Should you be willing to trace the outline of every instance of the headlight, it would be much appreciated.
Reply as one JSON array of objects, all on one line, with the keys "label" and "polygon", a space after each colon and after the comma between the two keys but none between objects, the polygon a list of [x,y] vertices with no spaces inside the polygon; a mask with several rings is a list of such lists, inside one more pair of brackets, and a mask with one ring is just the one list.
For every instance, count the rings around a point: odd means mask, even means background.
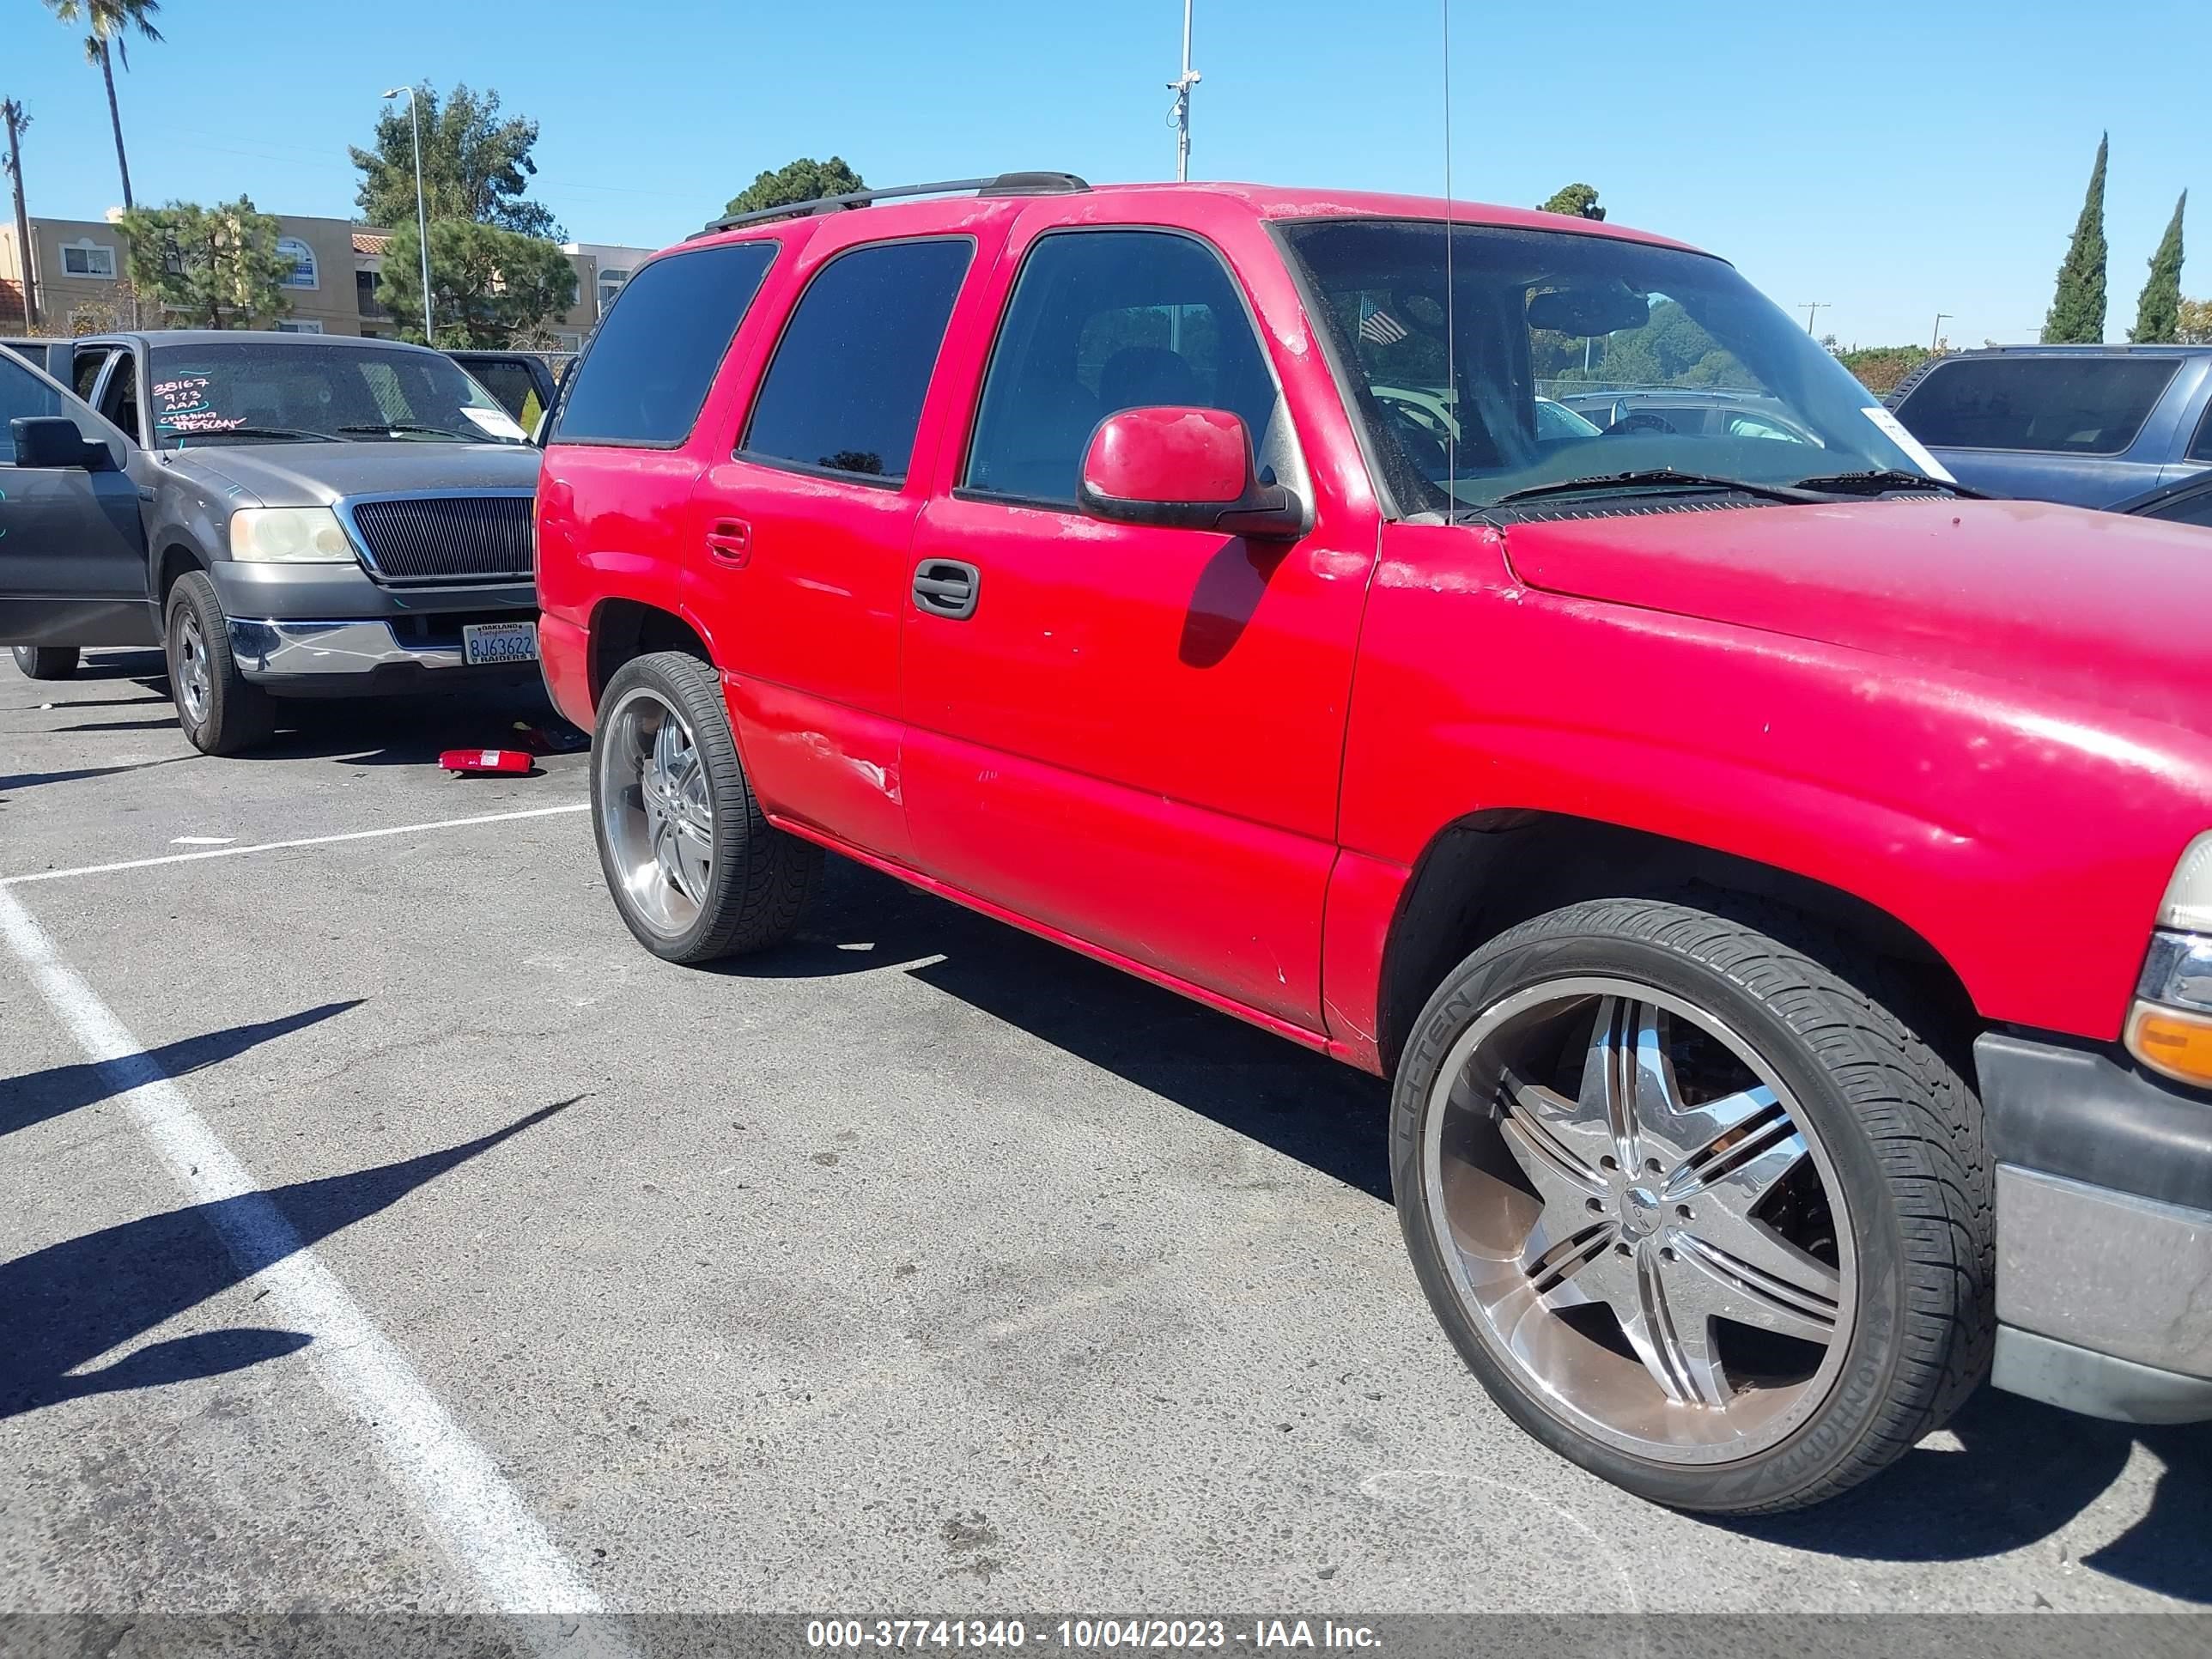
[{"label": "headlight", "polygon": [[2212,832],[2197,836],[2183,854],[2166,893],[2124,1035],[2127,1047],[2138,1060],[2164,1076],[2201,1087],[2212,1088]]},{"label": "headlight", "polygon": [[2212,831],[2198,836],[2183,853],[2165,896],[2158,919],[2159,927],[2184,931],[2212,933]]},{"label": "headlight", "polygon": [[229,532],[231,557],[237,561],[267,562],[349,562],[355,560],[354,548],[334,511],[324,507],[237,509],[231,516]]}]

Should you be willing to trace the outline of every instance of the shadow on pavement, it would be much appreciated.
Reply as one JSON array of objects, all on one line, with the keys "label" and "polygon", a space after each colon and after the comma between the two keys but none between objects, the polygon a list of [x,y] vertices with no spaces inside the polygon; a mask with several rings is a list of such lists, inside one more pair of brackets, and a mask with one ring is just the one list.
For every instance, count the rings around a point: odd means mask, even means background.
[{"label": "shadow on pavement", "polygon": [[[75,674],[69,680],[39,683],[54,687],[58,693],[70,684],[88,682],[111,682],[125,678],[163,685],[166,696],[167,669],[165,655],[157,647],[141,649],[100,649],[84,654]],[[60,695],[53,700],[62,702]]]},{"label": "shadow on pavement", "polygon": [[1917,1446],[1884,1474],[1814,1510],[1723,1522],[1749,1536],[1825,1554],[1891,1561],[1960,1561],[2008,1553],[2057,1533],[2112,1486],[2139,1441],[2165,1465],[2149,1512],[2113,1543],[2083,1557],[2081,1563],[2116,1578],[2181,1599],[2212,1603],[2212,1442],[2197,1428],[2143,1429],[2083,1417],[1985,1387],[1949,1425],[1960,1444],[1957,1451]]},{"label": "shadow on pavement", "polygon": [[131,720],[108,720],[82,722],[50,728],[52,732],[61,733],[118,732],[137,732],[171,729],[178,727],[178,719],[173,712],[157,718]]},{"label": "shadow on pavement", "polygon": [[358,700],[298,700],[282,706],[279,717],[283,731],[250,759],[320,759],[357,767],[415,766],[435,768],[440,754],[452,749],[508,748],[534,752],[525,726],[553,740],[557,752],[580,752],[586,740],[556,714],[541,690],[534,687],[467,689],[445,693]]},{"label": "shadow on pavement", "polygon": [[440,1152],[344,1175],[307,1181],[138,1218],[47,1247],[0,1266],[0,1419],[88,1395],[148,1387],[231,1371],[307,1346],[310,1334],[258,1328],[212,1330],[151,1345],[94,1371],[73,1376],[76,1370],[341,1230],[387,1207],[430,1181],[565,1109],[574,1099],[550,1103],[498,1130]]},{"label": "shadow on pavement", "polygon": [[716,965],[714,970],[734,976],[784,979],[838,975],[907,963],[907,971],[968,1004],[1387,1203],[1390,1196],[1387,1149],[1388,1084],[1116,969],[841,859],[831,858],[823,890],[795,941],[779,950]]},{"label": "shadow on pavement", "polygon": [[[117,1069],[86,1062],[53,1067],[15,1078],[0,1085],[0,1137],[109,1098],[138,1084],[140,1078],[117,1075]],[[233,1057],[264,1042],[361,1006],[362,998],[327,1003],[273,1020],[239,1025],[150,1049],[145,1056],[168,1078],[176,1079]]]},{"label": "shadow on pavement", "polygon": [[64,782],[143,770],[196,757],[192,755],[181,755],[131,763],[42,773],[0,775],[0,796],[46,784]]}]

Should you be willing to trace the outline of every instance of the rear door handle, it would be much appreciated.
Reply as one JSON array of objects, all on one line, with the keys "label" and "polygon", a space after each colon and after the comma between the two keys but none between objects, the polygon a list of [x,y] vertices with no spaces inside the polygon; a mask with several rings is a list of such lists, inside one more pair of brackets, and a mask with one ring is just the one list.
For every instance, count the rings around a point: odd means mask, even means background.
[{"label": "rear door handle", "polygon": [[964,620],[974,615],[979,597],[980,574],[975,566],[959,561],[932,558],[922,561],[915,572],[912,592],[915,606],[926,613],[955,620]]},{"label": "rear door handle", "polygon": [[710,556],[719,562],[736,567],[744,567],[750,560],[751,526],[743,520],[729,519],[716,521],[705,538]]}]

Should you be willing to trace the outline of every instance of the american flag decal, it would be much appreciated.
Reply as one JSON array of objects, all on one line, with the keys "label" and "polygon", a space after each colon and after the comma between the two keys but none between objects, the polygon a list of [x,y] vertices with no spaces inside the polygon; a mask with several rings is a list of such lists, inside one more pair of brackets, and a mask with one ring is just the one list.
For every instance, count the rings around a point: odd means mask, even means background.
[{"label": "american flag decal", "polygon": [[1401,342],[1407,337],[1407,330],[1387,312],[1378,308],[1367,311],[1358,325],[1358,332],[1361,339],[1375,345],[1386,346]]}]

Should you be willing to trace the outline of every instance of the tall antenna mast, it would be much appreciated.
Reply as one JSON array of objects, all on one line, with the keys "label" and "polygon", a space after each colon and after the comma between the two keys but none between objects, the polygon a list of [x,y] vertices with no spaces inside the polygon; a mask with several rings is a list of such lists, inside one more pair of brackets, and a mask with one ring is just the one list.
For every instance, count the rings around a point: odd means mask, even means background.
[{"label": "tall antenna mast", "polygon": [[1443,123],[1444,265],[1448,395],[1451,414],[1446,432],[1447,471],[1445,522],[1452,522],[1459,507],[1456,494],[1456,441],[1462,416],[1455,362],[1455,285],[1453,269],[1455,228],[1452,204],[1452,173],[1449,0],[1440,0],[1442,21]]},{"label": "tall antenna mast", "polygon": [[1169,120],[1177,130],[1177,182],[1187,182],[1190,141],[1190,90],[1202,77],[1191,66],[1192,0],[1184,0],[1182,58],[1182,72],[1178,79],[1169,83],[1169,88],[1176,94]]}]

